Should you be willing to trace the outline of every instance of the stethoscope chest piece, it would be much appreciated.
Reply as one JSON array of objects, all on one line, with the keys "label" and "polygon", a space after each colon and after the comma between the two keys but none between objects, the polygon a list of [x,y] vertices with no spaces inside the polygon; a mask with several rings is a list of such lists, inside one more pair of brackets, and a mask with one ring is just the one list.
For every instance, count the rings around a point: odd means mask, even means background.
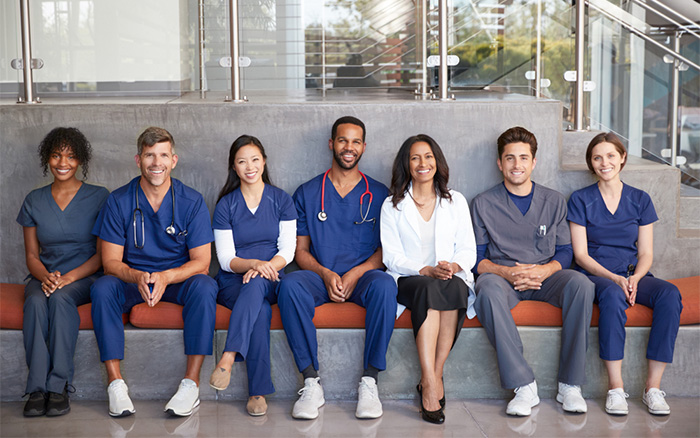
[{"label": "stethoscope chest piece", "polygon": [[326,211],[320,211],[317,216],[319,220],[319,221],[323,222],[327,220],[327,214],[324,212]]},{"label": "stethoscope chest piece", "polygon": [[169,225],[165,230],[168,235],[175,235],[176,231],[173,225]]}]

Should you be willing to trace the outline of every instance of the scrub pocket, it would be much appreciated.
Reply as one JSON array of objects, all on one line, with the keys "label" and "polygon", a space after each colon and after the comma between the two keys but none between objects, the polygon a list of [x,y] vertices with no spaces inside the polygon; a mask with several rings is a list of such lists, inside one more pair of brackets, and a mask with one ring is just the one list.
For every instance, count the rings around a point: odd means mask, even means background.
[{"label": "scrub pocket", "polygon": [[548,232],[542,236],[537,227],[534,231],[534,235],[535,247],[539,254],[551,256],[555,253],[556,234],[553,232],[548,231]]},{"label": "scrub pocket", "polygon": [[355,241],[362,245],[371,245],[375,240],[374,238],[375,234],[375,221],[369,221],[359,224],[353,224],[353,236]]}]

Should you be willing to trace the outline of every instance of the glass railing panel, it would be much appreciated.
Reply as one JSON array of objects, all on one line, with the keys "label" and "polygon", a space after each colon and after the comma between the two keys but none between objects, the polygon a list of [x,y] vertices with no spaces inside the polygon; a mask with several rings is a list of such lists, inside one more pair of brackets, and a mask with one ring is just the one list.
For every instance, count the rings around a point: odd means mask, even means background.
[{"label": "glass railing panel", "polygon": [[14,69],[11,65],[12,59],[21,59],[20,19],[19,18],[18,2],[14,1],[4,1],[0,3],[0,16],[4,25],[0,29],[0,99],[15,101],[19,95],[23,94],[23,82],[21,70]]}]

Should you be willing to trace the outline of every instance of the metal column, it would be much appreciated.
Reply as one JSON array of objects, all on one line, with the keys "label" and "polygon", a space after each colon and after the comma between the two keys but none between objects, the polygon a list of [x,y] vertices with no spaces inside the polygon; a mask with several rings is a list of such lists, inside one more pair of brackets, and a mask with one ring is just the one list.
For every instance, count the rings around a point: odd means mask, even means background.
[{"label": "metal column", "polygon": [[239,31],[238,0],[229,0],[229,18],[231,62],[231,80],[232,98],[226,97],[225,101],[238,103],[245,102],[247,99],[241,97],[240,76],[240,68]]},{"label": "metal column", "polygon": [[448,40],[448,27],[447,20],[448,16],[447,5],[447,0],[439,0],[439,56],[440,60],[439,71],[439,100],[448,100],[448,66],[447,62]]},{"label": "metal column", "polygon": [[[671,77],[671,100],[669,110],[669,145],[671,149],[671,166],[677,166],[678,142],[678,122],[679,91],[680,83],[679,77],[680,73],[679,68],[681,61],[677,59],[673,59]],[[678,31],[673,35],[673,51],[680,54],[680,40],[682,33]]]},{"label": "metal column", "polygon": [[21,35],[22,45],[22,63],[24,86],[24,97],[18,97],[18,103],[24,103],[33,104],[40,103],[40,99],[34,95],[34,87],[32,67],[33,67],[31,45],[30,17],[29,6],[29,0],[20,0]]},{"label": "metal column", "polygon": [[575,53],[576,84],[574,108],[574,131],[584,131],[583,116],[583,103],[584,90],[583,86],[584,80],[583,70],[584,68],[585,32],[585,4],[584,0],[577,0],[576,5]]},{"label": "metal column", "polygon": [[203,99],[206,97],[206,84],[204,76],[205,74],[205,41],[204,18],[204,0],[199,0],[198,5],[199,49],[199,80],[200,98]]},{"label": "metal column", "polygon": [[536,43],[535,66],[535,97],[539,98],[541,95],[541,80],[542,76],[541,69],[541,35],[542,13],[542,0],[537,0],[537,13],[536,20],[537,18],[536,29]]}]

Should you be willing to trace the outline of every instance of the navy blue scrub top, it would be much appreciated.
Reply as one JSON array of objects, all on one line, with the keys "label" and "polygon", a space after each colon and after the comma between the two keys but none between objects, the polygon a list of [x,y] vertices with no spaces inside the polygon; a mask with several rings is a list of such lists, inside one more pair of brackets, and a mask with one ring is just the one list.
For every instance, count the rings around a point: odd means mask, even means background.
[{"label": "navy blue scrub top", "polygon": [[[606,269],[618,275],[627,275],[628,264],[637,265],[637,244],[639,227],[650,224],[658,220],[651,198],[646,192],[624,184],[620,201],[614,215],[607,209],[597,183],[574,192],[568,202],[568,220],[579,225],[586,227],[588,243],[588,254]],[[586,272],[583,268],[577,267],[582,272]]]},{"label": "navy blue scrub top", "polygon": [[[370,206],[368,193],[362,201],[362,217],[360,211],[360,198],[367,188],[364,178],[343,198],[339,195],[330,179],[326,176],[325,193],[325,211],[328,219],[322,222],[318,218],[318,214],[321,210],[321,194],[324,175],[322,174],[298,187],[293,196],[298,215],[297,228],[297,236],[311,236],[310,252],[321,265],[342,276],[352,268],[366,261],[380,246],[380,215],[382,203],[388,195],[388,189],[381,183],[367,176],[370,191],[373,195],[373,200]],[[361,222],[368,208],[367,221],[361,225],[354,222]]]},{"label": "navy blue scrub top", "polygon": [[[124,186],[111,193],[93,228],[93,234],[108,242],[124,247],[123,261],[131,268],[146,272],[158,272],[179,267],[190,260],[188,250],[214,241],[208,209],[201,194],[174,178],[170,188],[164,197],[158,212],[154,212],[139,184],[140,175]],[[174,221],[175,235],[166,234],[166,229],[171,223],[173,212],[171,189],[175,194],[175,217]],[[139,205],[144,217],[145,236],[141,232],[141,221],[138,213],[134,221],[137,192]],[[143,248],[136,248],[134,236],[135,230],[138,246],[143,244]]]},{"label": "navy blue scrub top", "polygon": [[[288,221],[297,219],[297,213],[291,197],[284,191],[276,187],[265,184],[261,200],[255,213],[250,211],[239,188],[224,196],[216,205],[213,218],[213,228],[217,230],[232,230],[235,249],[237,257],[248,259],[271,260],[278,252],[279,225],[281,221]],[[240,275],[224,271],[220,269],[217,278],[222,288],[227,283],[227,279],[237,277],[240,281]]]},{"label": "navy blue scrub top", "polygon": [[34,190],[27,195],[18,214],[17,221],[22,227],[36,227],[37,236],[40,248],[39,258],[49,272],[58,271],[65,274],[80,266],[96,253],[96,238],[90,232],[103,205],[109,194],[106,188],[83,183],[65,210],[61,211],[51,193],[51,185]]}]

